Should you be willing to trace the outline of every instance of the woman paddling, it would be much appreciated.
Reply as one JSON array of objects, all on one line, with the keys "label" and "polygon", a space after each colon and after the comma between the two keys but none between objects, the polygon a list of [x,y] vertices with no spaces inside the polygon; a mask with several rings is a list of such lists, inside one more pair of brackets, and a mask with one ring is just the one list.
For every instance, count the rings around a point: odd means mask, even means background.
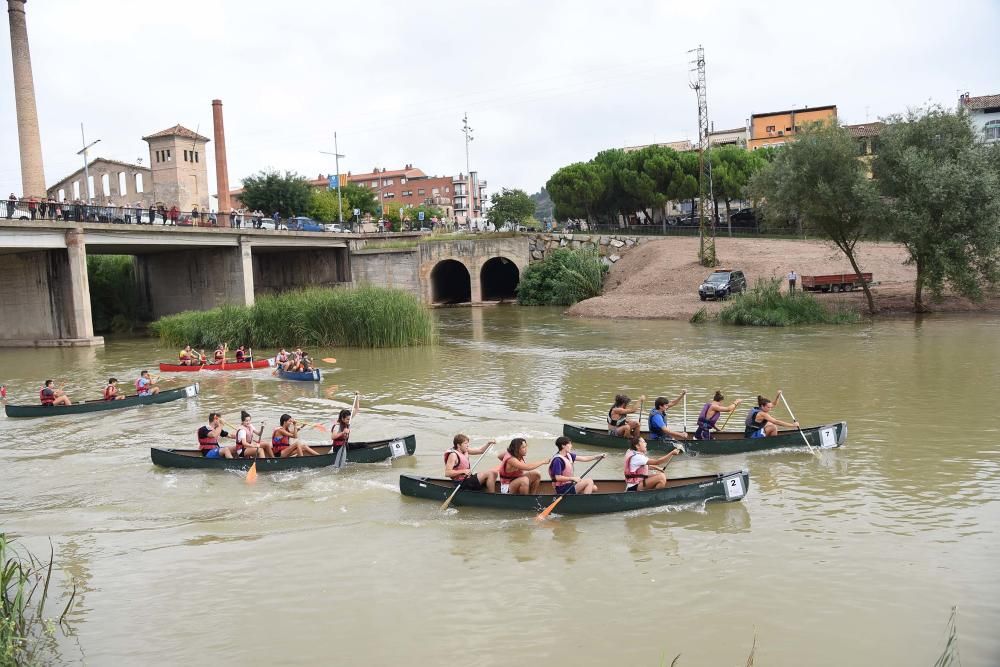
[{"label": "woman paddling", "polygon": [[[763,396],[757,395],[758,406],[752,409],[748,415],[746,422],[745,437],[750,438],[759,438],[775,436],[778,432],[778,427],[791,428],[798,428],[798,421],[790,423],[775,418],[770,413],[773,408],[773,402]],[[780,389],[776,395],[779,400],[782,395]]]},{"label": "woman paddling", "polygon": [[525,439],[519,437],[513,439],[507,449],[501,456],[501,462],[498,472],[501,493],[520,495],[537,494],[541,480],[541,476],[536,469],[549,463],[551,459],[546,459],[531,463],[526,463],[527,443]]},{"label": "woman paddling", "polygon": [[271,446],[275,456],[282,458],[297,456],[312,456],[319,455],[316,451],[296,439],[299,431],[299,427],[296,421],[287,414],[282,414],[279,420],[279,427],[272,432]]},{"label": "woman paddling", "polygon": [[720,391],[716,391],[712,401],[705,403],[698,417],[696,430],[694,435],[695,439],[702,440],[708,440],[712,439],[712,430],[719,430],[717,423],[721,413],[733,413],[743,400],[738,399],[728,406],[721,405],[724,399],[724,395]]},{"label": "woman paddling", "polygon": [[[264,443],[260,441],[261,429],[255,429],[251,422],[251,415],[245,411],[241,411],[241,424],[236,433],[236,439],[237,447],[242,449],[242,456],[249,458],[257,458],[261,456],[268,458],[274,458],[274,453],[269,443]],[[258,444],[254,446],[253,441],[254,435],[258,436]]]},{"label": "woman paddling", "polygon": [[[638,422],[634,420],[628,419],[628,415],[638,407],[627,395],[623,394],[616,395],[614,404],[609,411],[607,418],[609,433],[611,435],[622,437],[634,437],[640,435],[640,427]],[[644,395],[640,400],[644,400]]]}]

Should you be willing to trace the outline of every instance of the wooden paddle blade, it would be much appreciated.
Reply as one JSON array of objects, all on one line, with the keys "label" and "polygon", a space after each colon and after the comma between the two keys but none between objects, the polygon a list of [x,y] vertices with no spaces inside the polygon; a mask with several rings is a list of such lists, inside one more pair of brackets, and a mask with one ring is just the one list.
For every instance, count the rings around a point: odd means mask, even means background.
[{"label": "wooden paddle blade", "polygon": [[325,425],[321,423],[319,423],[311,425],[311,428],[324,432],[326,432],[329,430]]},{"label": "wooden paddle blade", "polygon": [[440,510],[441,511],[448,509],[453,499],[457,494],[460,488],[461,487],[457,486],[448,497],[445,502],[441,505]]},{"label": "wooden paddle blade", "polygon": [[333,364],[337,362],[336,358],[328,357],[330,358],[323,358],[321,359],[323,362]]},{"label": "wooden paddle blade", "polygon": [[256,463],[255,461],[251,466],[247,473],[246,480],[247,484],[254,484],[257,478]]},{"label": "wooden paddle blade", "polygon": [[540,513],[534,518],[538,522],[544,521],[563,498],[565,496],[561,495],[555,500],[547,507]]}]

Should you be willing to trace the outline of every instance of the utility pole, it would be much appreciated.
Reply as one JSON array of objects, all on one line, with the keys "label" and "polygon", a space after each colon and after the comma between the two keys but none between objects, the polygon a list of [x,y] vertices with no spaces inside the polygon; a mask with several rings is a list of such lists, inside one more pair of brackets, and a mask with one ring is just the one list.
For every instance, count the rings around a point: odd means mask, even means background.
[{"label": "utility pole", "polygon": [[336,130],[334,133],[335,145],[335,149],[333,153],[321,151],[322,154],[333,155],[335,158],[336,180],[337,184],[336,188],[338,199],[338,219],[339,223],[343,224],[343,212],[340,177],[339,162],[339,158],[347,156],[339,153],[337,134]]},{"label": "utility pole", "polygon": [[699,228],[700,237],[699,261],[703,266],[712,267],[716,266],[715,237],[714,233],[715,227],[714,218],[712,224],[712,236],[706,241],[706,227],[705,208],[706,198],[710,202],[714,201],[709,140],[709,125],[704,48],[700,46],[696,49],[688,51],[696,53],[696,58],[691,63],[692,67],[689,71],[696,74],[698,80],[689,84],[696,93],[698,104],[699,146]]},{"label": "utility pole", "polygon": [[469,153],[469,144],[473,139],[473,128],[469,125],[467,112],[465,112],[463,119],[463,126],[462,131],[465,136],[466,170],[467,192],[467,218],[471,229],[471,221],[473,209],[473,203],[472,184]]},{"label": "utility pole", "polygon": [[97,143],[100,142],[100,138],[87,145],[84,132],[84,126],[81,122],[81,136],[83,148],[76,154],[83,156],[85,179],[85,184],[87,192],[87,203],[89,204],[93,200],[93,195],[89,178],[89,169],[87,151]]}]

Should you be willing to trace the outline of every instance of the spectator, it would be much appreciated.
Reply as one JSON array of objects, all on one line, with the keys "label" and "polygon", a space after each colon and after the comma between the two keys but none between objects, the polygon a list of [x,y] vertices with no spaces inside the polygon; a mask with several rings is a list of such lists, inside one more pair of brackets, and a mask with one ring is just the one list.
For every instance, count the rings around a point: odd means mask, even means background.
[{"label": "spectator", "polygon": [[62,210],[63,204],[62,202],[56,202],[54,201],[49,205],[50,219],[64,219],[64,214]]},{"label": "spectator", "polygon": [[787,277],[789,288],[789,293],[794,293],[796,289],[796,284],[798,277],[793,268],[787,275]]},{"label": "spectator", "polygon": [[152,225],[155,220],[156,210],[155,205],[151,203],[148,209],[148,214],[149,220],[148,224]]},{"label": "spectator", "polygon": [[142,210],[143,210],[141,202],[136,202],[133,206],[134,213],[136,224],[142,224],[141,217],[142,219]]},{"label": "spectator", "polygon": [[179,216],[180,211],[176,205],[173,205],[169,211],[169,215],[170,221],[172,226],[176,226]]},{"label": "spectator", "polygon": [[31,221],[32,220],[33,222],[36,218],[38,203],[38,201],[33,194],[28,200],[28,209]]},{"label": "spectator", "polygon": [[13,216],[14,211],[17,200],[16,194],[11,193],[8,199],[7,203],[7,207],[6,218],[10,220]]},{"label": "spectator", "polygon": [[275,230],[278,230],[279,226],[280,217],[278,212],[276,211],[272,214],[272,218],[274,225]]},{"label": "spectator", "polygon": [[51,196],[47,198],[47,212],[49,220],[53,220],[56,215],[56,211],[57,203],[55,199]]},{"label": "spectator", "polygon": [[199,214],[198,205],[192,205],[191,217],[192,225],[201,226],[198,224]]},{"label": "spectator", "polygon": [[230,222],[232,226],[236,228],[240,228],[241,224],[240,218],[238,212],[235,208],[231,207],[229,212]]},{"label": "spectator", "polygon": [[209,215],[209,224],[212,226],[217,226],[218,222],[216,213],[215,211],[211,211]]},{"label": "spectator", "polygon": [[48,200],[41,198],[39,198],[38,203],[38,209],[39,213],[38,215],[39,219],[45,219],[48,209]]}]

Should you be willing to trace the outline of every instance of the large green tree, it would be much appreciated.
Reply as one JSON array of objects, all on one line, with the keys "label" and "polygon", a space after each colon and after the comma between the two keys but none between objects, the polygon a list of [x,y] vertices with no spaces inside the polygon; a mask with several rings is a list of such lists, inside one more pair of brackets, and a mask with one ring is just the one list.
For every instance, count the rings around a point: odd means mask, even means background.
[{"label": "large green tree", "polygon": [[241,198],[245,206],[252,210],[262,210],[266,215],[276,211],[283,217],[305,214],[309,207],[312,189],[304,177],[298,175],[294,172],[286,172],[282,174],[276,171],[268,172],[261,171],[257,174],[244,179]]},{"label": "large green tree", "polygon": [[857,157],[856,142],[845,129],[834,123],[810,125],[798,134],[796,141],[785,146],[770,164],[753,177],[751,188],[755,197],[761,199],[769,217],[797,216],[810,228],[833,243],[848,259],[863,288],[870,313],[874,313],[876,309],[870,287],[864,280],[856,253],[856,244],[870,233],[879,216],[879,197],[875,186],[867,177],[864,166]]},{"label": "large green tree", "polygon": [[317,220],[324,222],[331,222],[338,221],[341,207],[343,211],[344,219],[348,221],[352,220],[352,212],[350,200],[342,195],[339,202],[336,190],[324,189],[314,189],[311,194],[308,215]]},{"label": "large green tree", "polygon": [[590,222],[594,217],[607,185],[601,168],[594,164],[579,162],[560,168],[545,184],[554,205],[554,217],[558,220],[562,221],[572,218],[582,218]]},{"label": "large green tree", "polygon": [[873,163],[873,173],[886,203],[885,230],[888,235],[905,246],[917,270],[914,299],[915,310],[920,313],[930,310],[924,299],[925,288],[938,297],[946,285],[965,296],[980,299],[985,285],[994,285],[998,278],[998,253],[1000,249],[1000,176],[996,151],[978,140],[966,116],[933,107],[890,118],[880,138],[879,151]]},{"label": "large green tree", "polygon": [[378,215],[379,211],[379,204],[376,191],[362,185],[351,183],[341,187],[341,195],[352,203],[350,212],[345,208],[345,218],[353,216],[353,209],[356,208],[360,210],[361,216],[369,215],[374,216]]},{"label": "large green tree", "polygon": [[535,202],[524,190],[503,188],[499,193],[494,193],[491,199],[491,206],[486,215],[488,222],[494,225],[498,229],[505,224],[516,225],[522,225],[535,212]]}]

